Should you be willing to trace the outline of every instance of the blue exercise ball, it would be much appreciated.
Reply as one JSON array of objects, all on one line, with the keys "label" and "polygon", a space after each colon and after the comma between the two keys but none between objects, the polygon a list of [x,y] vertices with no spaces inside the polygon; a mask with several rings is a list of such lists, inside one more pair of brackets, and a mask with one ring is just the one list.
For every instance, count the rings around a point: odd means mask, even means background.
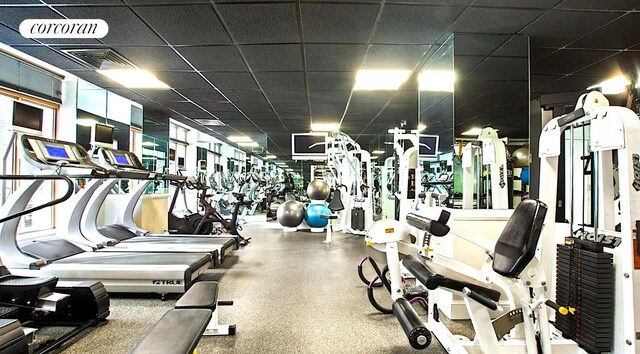
[{"label": "blue exercise ball", "polygon": [[529,183],[529,168],[523,168],[520,174],[520,178],[522,182],[528,185]]},{"label": "blue exercise ball", "polygon": [[296,227],[301,224],[305,216],[304,204],[294,200],[290,200],[282,203],[278,208],[276,213],[278,222],[285,227]]},{"label": "blue exercise ball", "polygon": [[305,211],[305,219],[308,225],[312,228],[321,228],[325,227],[328,223],[327,219],[322,218],[322,215],[329,215],[332,213],[325,204],[310,204]]}]

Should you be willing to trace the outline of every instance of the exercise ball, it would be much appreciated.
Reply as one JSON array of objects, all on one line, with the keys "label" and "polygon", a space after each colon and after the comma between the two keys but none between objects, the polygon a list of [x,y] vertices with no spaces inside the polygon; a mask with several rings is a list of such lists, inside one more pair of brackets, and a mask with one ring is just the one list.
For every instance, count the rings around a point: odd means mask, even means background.
[{"label": "exercise ball", "polygon": [[514,151],[512,155],[514,166],[515,167],[528,167],[530,163],[530,151],[528,146],[524,146]]},{"label": "exercise ball", "polygon": [[284,201],[278,208],[276,215],[277,219],[281,226],[288,227],[296,227],[301,224],[305,216],[305,210],[303,204],[296,201]]},{"label": "exercise ball", "polygon": [[321,204],[311,204],[305,209],[304,216],[307,223],[311,228],[321,228],[325,227],[328,223],[327,219],[322,218],[322,215],[330,215],[331,212],[324,203]]},{"label": "exercise ball", "polygon": [[529,180],[530,176],[529,175],[529,168],[527,167],[528,168],[523,168],[520,174],[520,178],[523,183],[528,185],[530,181]]},{"label": "exercise ball", "polygon": [[314,179],[307,187],[307,193],[308,197],[312,200],[326,200],[330,193],[330,187],[326,181],[318,179]]}]

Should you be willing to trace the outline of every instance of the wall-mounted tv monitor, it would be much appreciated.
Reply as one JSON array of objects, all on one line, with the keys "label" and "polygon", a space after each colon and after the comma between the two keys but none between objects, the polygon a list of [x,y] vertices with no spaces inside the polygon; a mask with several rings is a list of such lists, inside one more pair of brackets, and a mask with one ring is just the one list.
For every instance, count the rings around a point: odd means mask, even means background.
[{"label": "wall-mounted tv monitor", "polygon": [[420,158],[432,158],[437,157],[438,153],[439,135],[429,135],[421,134],[419,137],[419,154]]},{"label": "wall-mounted tv monitor", "polygon": [[114,140],[114,128],[108,125],[100,123],[96,123],[93,129],[93,135],[92,142],[98,143],[109,144],[113,144]]},{"label": "wall-mounted tv monitor", "polygon": [[13,114],[13,125],[19,127],[37,131],[42,131],[43,119],[43,110],[29,105],[24,104],[14,101]]},{"label": "wall-mounted tv monitor", "polygon": [[325,160],[327,157],[326,147],[327,139],[327,133],[298,133],[296,134],[292,134],[292,158],[295,160]]}]

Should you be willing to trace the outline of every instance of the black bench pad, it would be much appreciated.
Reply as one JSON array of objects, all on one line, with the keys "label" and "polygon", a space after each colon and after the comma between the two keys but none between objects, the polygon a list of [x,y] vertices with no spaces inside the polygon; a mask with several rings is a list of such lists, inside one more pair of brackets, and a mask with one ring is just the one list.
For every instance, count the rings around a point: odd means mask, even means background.
[{"label": "black bench pad", "polygon": [[328,215],[325,214],[321,215],[322,220],[323,219],[327,219],[329,220],[333,219],[337,219],[338,217],[338,215]]},{"label": "black bench pad", "polygon": [[155,354],[159,353],[168,354],[192,354],[211,319],[212,311],[205,309],[175,309],[167,312],[156,324],[137,344],[130,353],[133,354]]},{"label": "black bench pad", "polygon": [[440,287],[446,288],[460,292],[466,287],[473,291],[478,293],[494,301],[499,301],[501,295],[500,291],[492,288],[486,284],[475,279],[445,267],[436,264],[430,261],[424,263],[414,255],[403,258],[402,263],[406,269],[430,290],[434,290]]},{"label": "black bench pad", "polygon": [[207,309],[214,311],[216,308],[218,300],[218,283],[214,281],[204,281],[193,284],[189,290],[176,302],[175,307],[177,309]]}]

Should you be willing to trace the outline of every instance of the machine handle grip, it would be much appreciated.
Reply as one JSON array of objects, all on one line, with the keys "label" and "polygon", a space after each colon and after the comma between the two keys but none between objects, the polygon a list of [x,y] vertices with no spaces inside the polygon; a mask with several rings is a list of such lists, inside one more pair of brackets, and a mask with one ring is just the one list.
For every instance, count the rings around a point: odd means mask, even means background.
[{"label": "machine handle grip", "polygon": [[501,308],[496,302],[478,293],[473,291],[466,287],[465,286],[462,290],[463,294],[468,297],[476,301],[477,302],[493,311],[500,310]]},{"label": "machine handle grip", "polygon": [[52,206],[59,204],[69,199],[74,194],[74,184],[68,176],[54,175],[42,175],[44,176],[36,175],[33,176],[29,175],[0,175],[0,180],[58,180],[66,183],[67,187],[65,194],[61,197],[35,207],[31,208],[0,218],[0,223],[40,210]]},{"label": "machine handle grip", "polygon": [[416,349],[425,349],[430,345],[431,339],[431,334],[417,314],[408,300],[404,298],[399,298],[394,302],[392,306],[394,314],[398,320],[406,335],[411,346]]},{"label": "machine handle grip", "polygon": [[560,314],[565,316],[570,314],[574,314],[575,313],[575,309],[574,308],[561,306],[558,304],[550,300],[546,300],[544,304],[558,312]]}]

